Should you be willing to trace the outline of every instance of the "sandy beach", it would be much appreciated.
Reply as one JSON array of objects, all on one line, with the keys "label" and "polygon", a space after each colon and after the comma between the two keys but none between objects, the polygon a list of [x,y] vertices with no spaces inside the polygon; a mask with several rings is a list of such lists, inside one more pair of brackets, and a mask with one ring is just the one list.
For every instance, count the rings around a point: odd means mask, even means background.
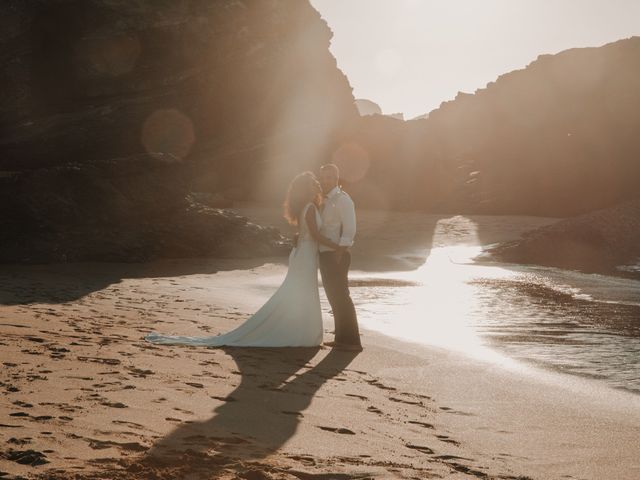
[{"label": "sandy beach", "polygon": [[[4,266],[0,274],[1,418],[0,478],[96,479],[175,478],[266,479],[434,478],[557,479],[639,479],[640,397],[586,380],[522,365],[506,368],[446,349],[404,342],[363,328],[364,351],[358,354],[327,349],[221,349],[152,345],[141,339],[148,332],[213,335],[233,328],[263,303],[285,271],[284,258],[260,259],[180,259],[141,264],[76,264]],[[393,268],[411,270],[425,261],[431,247],[444,243],[466,243],[480,232],[483,244],[514,237],[533,223],[550,223],[551,219],[476,221],[483,227],[466,233],[459,227],[439,236],[451,222],[447,218],[409,214],[362,213],[358,248],[354,252],[354,269],[376,271]],[[277,213],[246,206],[242,211],[250,217],[278,225]],[[332,318],[325,310],[325,340],[331,340]]]}]

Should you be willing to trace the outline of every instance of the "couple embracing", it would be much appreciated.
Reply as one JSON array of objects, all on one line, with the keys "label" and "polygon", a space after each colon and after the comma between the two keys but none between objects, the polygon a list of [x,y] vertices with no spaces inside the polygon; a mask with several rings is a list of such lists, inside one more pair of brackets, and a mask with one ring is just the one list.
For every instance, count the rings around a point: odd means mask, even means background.
[{"label": "couple embracing", "polygon": [[296,243],[290,254],[288,270],[284,281],[268,301],[253,315],[235,329],[227,333],[211,337],[169,336],[153,333],[144,337],[152,343],[209,346],[278,347],[310,347],[322,344],[323,329],[317,272],[319,266],[325,291],[332,309],[335,323],[335,341],[326,344],[338,349],[362,351],[355,309],[348,289],[348,272],[351,258],[349,249],[352,245],[356,231],[356,221],[354,205],[349,195],[339,187],[339,168],[332,163],[320,167],[319,179],[311,172],[304,172],[295,177],[289,187],[285,204],[285,218],[297,228]]}]

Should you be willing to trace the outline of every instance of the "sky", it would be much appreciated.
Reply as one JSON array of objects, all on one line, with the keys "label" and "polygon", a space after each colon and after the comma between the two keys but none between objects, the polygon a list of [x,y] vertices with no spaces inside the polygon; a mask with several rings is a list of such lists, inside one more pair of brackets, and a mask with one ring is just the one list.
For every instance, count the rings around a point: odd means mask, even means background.
[{"label": "sky", "polygon": [[310,0],[334,32],[330,48],[340,68],[348,77],[356,98],[364,98],[376,102],[385,114],[402,112],[407,119],[426,113],[438,107],[441,102],[454,98],[459,91],[472,93],[504,73],[523,68],[541,54],[556,53],[574,47],[600,46],[616,40],[640,34],[640,0]]}]

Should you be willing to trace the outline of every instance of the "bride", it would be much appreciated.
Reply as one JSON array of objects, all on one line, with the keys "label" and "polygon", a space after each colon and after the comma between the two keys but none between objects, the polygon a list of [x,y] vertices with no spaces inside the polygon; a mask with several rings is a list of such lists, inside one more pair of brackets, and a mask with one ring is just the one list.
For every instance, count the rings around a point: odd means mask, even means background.
[{"label": "bride", "polygon": [[318,210],[322,199],[320,184],[312,172],[305,172],[296,176],[290,183],[285,203],[285,218],[293,225],[297,227],[297,241],[289,256],[288,271],[282,284],[269,300],[254,314],[234,330],[221,335],[205,337],[179,336],[170,336],[151,333],[144,337],[146,341],[162,344],[208,346],[279,347],[304,347],[317,346],[322,343],[323,329],[317,274],[318,266],[318,245],[321,243],[335,249],[339,246],[319,233],[321,218]]}]

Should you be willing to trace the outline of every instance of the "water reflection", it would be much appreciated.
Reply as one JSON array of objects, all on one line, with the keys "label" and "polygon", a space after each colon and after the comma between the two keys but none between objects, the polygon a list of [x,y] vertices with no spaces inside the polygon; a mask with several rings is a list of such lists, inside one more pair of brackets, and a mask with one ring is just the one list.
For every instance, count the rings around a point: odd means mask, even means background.
[{"label": "water reflection", "polygon": [[[479,253],[480,247],[460,247],[434,248],[425,264],[414,272],[388,272],[379,276],[380,286],[376,286],[372,281],[366,289],[355,287],[352,291],[363,325],[389,335],[407,340],[422,342],[464,352],[470,355],[507,364],[509,359],[488,347],[479,334],[475,319],[478,308],[478,286],[471,281],[481,274],[487,278],[510,276],[510,272],[501,269],[474,266],[466,262]],[[399,285],[394,284],[393,280],[407,282]]]},{"label": "water reflection", "polygon": [[424,264],[415,270],[375,274],[359,272],[353,274],[352,293],[363,326],[397,338],[438,346],[462,352],[470,356],[499,363],[506,368],[521,369],[523,360],[574,374],[604,379],[610,386],[640,392],[640,282],[597,275],[589,275],[547,268],[473,263],[474,259],[483,249],[473,222],[462,216],[438,221],[434,232],[433,245]]}]

